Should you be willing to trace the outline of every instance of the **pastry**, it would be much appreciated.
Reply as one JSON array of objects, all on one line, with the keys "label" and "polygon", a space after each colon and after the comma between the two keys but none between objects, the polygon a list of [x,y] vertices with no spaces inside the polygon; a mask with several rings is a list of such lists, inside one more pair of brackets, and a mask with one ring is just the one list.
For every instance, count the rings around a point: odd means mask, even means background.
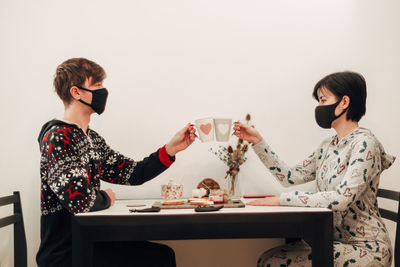
[{"label": "pastry", "polygon": [[192,198],[188,200],[191,205],[212,205],[215,203],[212,201],[210,201],[206,199],[198,198]]},{"label": "pastry", "polygon": [[208,196],[210,192],[211,189],[220,189],[220,187],[218,183],[214,180],[210,178],[206,178],[200,182],[197,187],[198,188],[205,188],[203,189],[207,190],[207,194],[204,196]]},{"label": "pastry", "polygon": [[164,205],[179,205],[184,204],[185,201],[181,199],[173,199],[171,200],[165,200],[161,201],[161,204]]}]

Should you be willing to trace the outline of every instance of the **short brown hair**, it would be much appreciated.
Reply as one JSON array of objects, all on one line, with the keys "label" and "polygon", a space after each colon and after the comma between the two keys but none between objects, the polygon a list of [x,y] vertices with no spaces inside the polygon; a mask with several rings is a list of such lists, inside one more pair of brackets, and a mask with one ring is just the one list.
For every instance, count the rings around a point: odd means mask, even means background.
[{"label": "short brown hair", "polygon": [[72,98],[70,91],[71,86],[82,86],[86,79],[92,79],[91,82],[92,84],[103,81],[106,77],[106,73],[102,67],[96,63],[85,58],[72,58],[65,61],[57,67],[56,72],[53,83],[56,92],[63,102],[65,104],[69,104]]}]

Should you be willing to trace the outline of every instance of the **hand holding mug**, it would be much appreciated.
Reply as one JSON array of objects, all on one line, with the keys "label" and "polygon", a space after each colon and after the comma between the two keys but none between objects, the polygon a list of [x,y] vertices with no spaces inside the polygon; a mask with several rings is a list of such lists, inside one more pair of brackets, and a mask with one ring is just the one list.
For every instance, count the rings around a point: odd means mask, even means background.
[{"label": "hand holding mug", "polygon": [[234,134],[240,139],[246,140],[247,141],[255,145],[256,144],[260,142],[263,138],[255,128],[245,124],[243,124],[239,121],[235,123],[234,128]]},{"label": "hand holding mug", "polygon": [[175,156],[175,154],[185,149],[192,144],[197,136],[196,135],[196,131],[193,124],[188,124],[188,125],[175,134],[175,135],[166,146],[166,150],[169,155],[171,156]]}]

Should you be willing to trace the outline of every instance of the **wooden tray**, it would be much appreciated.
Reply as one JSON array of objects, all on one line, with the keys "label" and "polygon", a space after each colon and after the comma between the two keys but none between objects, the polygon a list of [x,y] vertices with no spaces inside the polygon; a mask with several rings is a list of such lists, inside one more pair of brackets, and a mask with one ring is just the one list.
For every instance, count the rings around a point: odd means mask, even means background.
[{"label": "wooden tray", "polygon": [[[152,205],[154,207],[159,207],[162,209],[193,209],[200,205],[194,205],[187,202],[183,203],[185,204],[173,205],[162,205],[159,200]],[[240,200],[233,200],[235,201],[230,200],[226,203],[216,203],[214,204],[215,206],[222,205],[225,207],[223,208],[241,208],[245,207],[245,204]]]}]

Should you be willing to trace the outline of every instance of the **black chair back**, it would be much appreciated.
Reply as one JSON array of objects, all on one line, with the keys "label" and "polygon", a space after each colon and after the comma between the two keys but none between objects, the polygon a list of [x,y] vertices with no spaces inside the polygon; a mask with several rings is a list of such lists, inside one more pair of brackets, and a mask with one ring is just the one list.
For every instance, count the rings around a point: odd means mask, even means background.
[{"label": "black chair back", "polygon": [[383,198],[390,199],[396,201],[397,201],[398,206],[398,210],[396,214],[396,212],[381,208],[379,208],[379,211],[382,217],[389,220],[394,221],[396,224],[395,242],[394,253],[394,266],[396,267],[400,267],[400,192],[384,189],[378,189],[377,196]]},{"label": "black chair back", "polygon": [[13,204],[14,208],[13,215],[8,216],[6,217],[0,218],[0,228],[13,224],[14,224],[14,267],[27,267],[27,248],[23,217],[20,195],[19,192],[14,192],[14,194],[9,196],[1,197],[0,200],[0,207],[3,206]]}]

